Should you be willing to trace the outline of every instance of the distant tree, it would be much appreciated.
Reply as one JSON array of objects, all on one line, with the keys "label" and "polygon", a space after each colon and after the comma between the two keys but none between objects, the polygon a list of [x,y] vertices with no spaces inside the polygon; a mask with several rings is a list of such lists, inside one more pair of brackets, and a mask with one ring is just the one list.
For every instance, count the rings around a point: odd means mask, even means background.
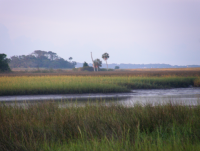
[{"label": "distant tree", "polygon": [[38,58],[44,57],[47,53],[48,52],[40,50],[36,50],[30,55],[33,55]]},{"label": "distant tree", "polygon": [[2,72],[6,71],[10,71],[10,68],[8,64],[10,60],[7,58],[6,57],[7,55],[3,53],[4,54],[0,54],[0,71],[4,71]]},{"label": "distant tree", "polygon": [[89,67],[88,63],[86,62],[84,62],[83,65],[83,67]]},{"label": "distant tree", "polygon": [[48,52],[40,50],[35,50],[34,52],[29,55],[13,56],[12,55],[11,60],[9,64],[11,68],[17,68],[21,67],[25,68],[29,67],[34,68],[74,68],[76,64],[77,63],[73,61],[71,62],[67,61],[60,57],[55,53],[50,51]]},{"label": "distant tree", "polygon": [[73,58],[71,57],[69,57],[70,62]]},{"label": "distant tree", "polygon": [[99,59],[95,59],[94,62],[94,66],[97,70],[98,72],[98,68],[102,66],[102,61]]},{"label": "distant tree", "polygon": [[115,66],[115,69],[119,69],[120,67],[119,66]]},{"label": "distant tree", "polygon": [[49,57],[52,61],[58,58],[57,54],[51,51],[47,52],[48,57]]},{"label": "distant tree", "polygon": [[106,61],[107,69],[108,70],[107,58],[108,59],[109,58],[109,54],[108,53],[104,53],[102,56],[102,58]]}]

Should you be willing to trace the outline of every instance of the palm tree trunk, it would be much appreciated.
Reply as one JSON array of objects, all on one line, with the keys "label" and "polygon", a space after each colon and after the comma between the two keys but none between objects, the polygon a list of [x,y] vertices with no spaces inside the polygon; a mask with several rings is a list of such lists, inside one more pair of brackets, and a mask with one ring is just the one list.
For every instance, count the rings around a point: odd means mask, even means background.
[{"label": "palm tree trunk", "polygon": [[107,61],[106,59],[107,70],[108,72],[108,66]]},{"label": "palm tree trunk", "polygon": [[92,51],[91,53],[91,57],[93,65],[94,71],[95,73],[95,68],[93,59],[92,55]]},{"label": "palm tree trunk", "polygon": [[98,72],[98,68],[97,66],[97,70]]}]

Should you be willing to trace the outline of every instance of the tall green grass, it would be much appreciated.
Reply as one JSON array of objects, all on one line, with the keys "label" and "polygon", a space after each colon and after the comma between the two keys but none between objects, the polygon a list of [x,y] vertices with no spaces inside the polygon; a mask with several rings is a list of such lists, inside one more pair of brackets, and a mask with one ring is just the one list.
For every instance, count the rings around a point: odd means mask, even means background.
[{"label": "tall green grass", "polygon": [[193,107],[178,105],[170,105],[172,104],[154,106],[150,105],[143,106],[139,105],[129,108],[115,105],[105,106],[100,103],[95,106],[90,106],[89,104],[85,107],[81,107],[59,108],[57,103],[39,103],[35,105],[30,105],[25,108],[17,106],[10,106],[1,104],[0,109],[0,150],[21,150],[19,151],[26,150],[200,150],[200,106]]},{"label": "tall green grass", "polygon": [[194,82],[194,86],[196,87],[200,87],[200,78],[196,79]]},{"label": "tall green grass", "polygon": [[[100,93],[123,92],[128,92],[132,89],[143,89],[158,88],[187,87],[194,84],[194,81],[199,77],[172,77],[174,76],[166,77],[144,77],[122,76],[29,76],[18,76],[14,77],[0,77],[0,96],[7,95],[17,95],[40,94],[62,94],[85,93]],[[199,86],[198,84],[194,86]]]}]

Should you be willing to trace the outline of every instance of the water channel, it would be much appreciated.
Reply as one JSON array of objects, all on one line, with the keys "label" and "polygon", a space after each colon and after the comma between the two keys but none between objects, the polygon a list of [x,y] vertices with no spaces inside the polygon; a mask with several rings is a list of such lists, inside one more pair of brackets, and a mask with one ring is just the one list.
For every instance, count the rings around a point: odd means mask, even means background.
[{"label": "water channel", "polygon": [[189,105],[194,106],[200,104],[200,88],[197,88],[191,87],[189,88],[184,88],[162,89],[148,89],[132,90],[131,93],[118,93],[100,94],[102,93],[96,94],[67,94],[45,95],[33,95],[11,96],[0,96],[0,103],[9,104],[15,104],[22,105],[28,102],[30,104],[38,102],[43,102],[50,101],[59,102],[59,103],[61,107],[70,106],[75,104],[78,106],[84,106],[89,103],[93,105],[94,105],[98,102],[102,102],[106,105],[109,105],[111,103],[123,105],[128,107],[133,106],[138,103],[143,105],[148,104],[156,105],[157,104],[164,104],[169,103],[176,104]]}]

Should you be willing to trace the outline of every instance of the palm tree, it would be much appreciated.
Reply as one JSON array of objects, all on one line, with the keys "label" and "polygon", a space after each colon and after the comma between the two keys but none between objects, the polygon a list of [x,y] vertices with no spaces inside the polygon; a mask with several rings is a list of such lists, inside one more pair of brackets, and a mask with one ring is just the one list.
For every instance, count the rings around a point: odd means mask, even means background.
[{"label": "palm tree", "polygon": [[71,57],[69,57],[70,62],[73,58]]},{"label": "palm tree", "polygon": [[94,66],[97,70],[98,72],[98,68],[102,66],[102,61],[99,59],[95,59],[94,62]]},{"label": "palm tree", "polygon": [[107,69],[108,70],[107,58],[108,59],[109,58],[109,54],[108,53],[104,53],[102,56],[102,58],[106,61]]}]

